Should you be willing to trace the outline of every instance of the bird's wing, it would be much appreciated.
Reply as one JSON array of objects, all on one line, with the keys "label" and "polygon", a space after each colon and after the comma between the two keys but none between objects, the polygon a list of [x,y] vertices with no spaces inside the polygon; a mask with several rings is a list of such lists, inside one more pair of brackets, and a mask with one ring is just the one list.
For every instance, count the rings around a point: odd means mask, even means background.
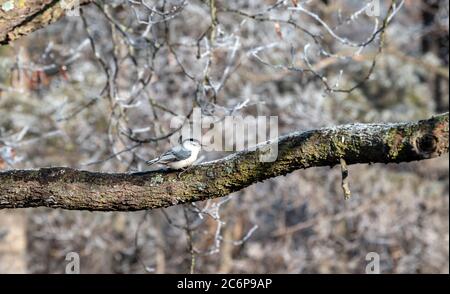
[{"label": "bird's wing", "polygon": [[191,151],[181,146],[177,146],[172,149],[166,152],[159,157],[152,160],[145,162],[149,165],[151,165],[157,163],[165,164],[167,163],[184,160],[190,157],[191,155]]},{"label": "bird's wing", "polygon": [[177,161],[184,160],[190,157],[191,155],[191,151],[181,146],[177,146],[160,156],[159,161],[159,162],[163,163],[167,163]]}]

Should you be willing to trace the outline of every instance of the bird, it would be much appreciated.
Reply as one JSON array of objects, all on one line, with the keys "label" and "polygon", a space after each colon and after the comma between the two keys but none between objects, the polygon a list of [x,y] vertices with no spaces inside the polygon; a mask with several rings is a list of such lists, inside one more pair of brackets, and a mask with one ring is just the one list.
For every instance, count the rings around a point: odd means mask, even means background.
[{"label": "bird", "polygon": [[189,138],[182,141],[181,145],[177,145],[156,158],[145,162],[146,164],[151,165],[158,163],[167,166],[171,169],[176,170],[184,169],[191,166],[197,159],[198,155],[201,150],[202,144],[197,139]]}]

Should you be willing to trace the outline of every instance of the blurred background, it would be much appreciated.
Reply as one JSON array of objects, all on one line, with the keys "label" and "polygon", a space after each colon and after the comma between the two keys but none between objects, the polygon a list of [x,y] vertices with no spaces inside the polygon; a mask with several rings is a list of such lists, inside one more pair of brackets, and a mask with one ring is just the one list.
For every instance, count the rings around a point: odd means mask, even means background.
[{"label": "blurred background", "polygon": [[[60,21],[0,49],[0,170],[63,166],[103,172],[127,172],[147,169],[142,161],[155,157],[168,147],[170,138],[178,135],[169,125],[174,116],[188,117],[194,107],[200,107],[204,115],[224,116],[228,114],[278,116],[280,134],[348,123],[393,122],[423,119],[449,110],[448,38],[449,34],[448,1],[380,1],[379,15],[364,1],[278,1],[274,0],[246,1],[199,0],[127,1],[96,1],[74,10]],[[311,168],[256,184],[228,197],[193,204],[140,212],[103,212],[69,211],[43,208],[0,211],[0,273],[64,273],[69,251],[80,254],[81,273],[365,273],[368,252],[379,253],[381,273],[449,273],[449,164],[446,156],[415,163],[359,165],[349,166],[351,199],[343,201],[340,168]],[[204,161],[220,157],[227,153],[203,153]]]}]

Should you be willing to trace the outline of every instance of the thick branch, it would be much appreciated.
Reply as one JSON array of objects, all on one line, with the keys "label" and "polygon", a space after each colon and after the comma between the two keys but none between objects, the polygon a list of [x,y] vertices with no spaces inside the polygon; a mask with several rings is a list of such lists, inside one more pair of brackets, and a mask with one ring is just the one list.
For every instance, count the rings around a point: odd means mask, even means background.
[{"label": "thick branch", "polygon": [[91,0],[82,0],[78,1],[74,0],[67,0],[63,1],[59,0],[30,0],[26,1],[2,1],[3,4],[0,7],[0,45],[5,45],[19,38],[48,25],[58,20],[64,15],[66,11],[73,9],[75,5],[85,4],[91,2]]},{"label": "thick branch", "polygon": [[279,138],[272,146],[278,146],[278,159],[274,162],[261,162],[260,157],[267,149],[268,144],[260,145],[255,150],[236,153],[223,159],[202,164],[191,169],[178,178],[176,172],[157,171],[127,174],[113,174],[82,171],[66,168],[45,168],[38,170],[14,170],[0,173],[0,208],[17,208],[45,206],[49,207],[79,210],[101,210],[105,211],[120,210],[125,211],[158,208],[224,196],[266,179],[286,174],[296,170],[318,166],[332,166],[338,164],[342,158],[348,164],[381,162],[379,163],[406,162],[436,157],[449,152],[449,117],[447,113],[427,120],[409,123],[385,124],[355,124],[294,133]]}]

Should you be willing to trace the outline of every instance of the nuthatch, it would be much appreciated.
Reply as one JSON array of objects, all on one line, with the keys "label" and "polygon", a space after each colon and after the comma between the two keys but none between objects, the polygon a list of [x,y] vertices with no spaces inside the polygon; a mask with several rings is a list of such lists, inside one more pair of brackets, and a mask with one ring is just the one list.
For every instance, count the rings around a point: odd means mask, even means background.
[{"label": "nuthatch", "polygon": [[165,165],[172,169],[178,170],[183,169],[192,165],[197,159],[202,145],[199,141],[195,139],[190,138],[182,141],[182,144],[174,147],[155,159],[150,160],[146,162],[148,165],[159,164]]}]

